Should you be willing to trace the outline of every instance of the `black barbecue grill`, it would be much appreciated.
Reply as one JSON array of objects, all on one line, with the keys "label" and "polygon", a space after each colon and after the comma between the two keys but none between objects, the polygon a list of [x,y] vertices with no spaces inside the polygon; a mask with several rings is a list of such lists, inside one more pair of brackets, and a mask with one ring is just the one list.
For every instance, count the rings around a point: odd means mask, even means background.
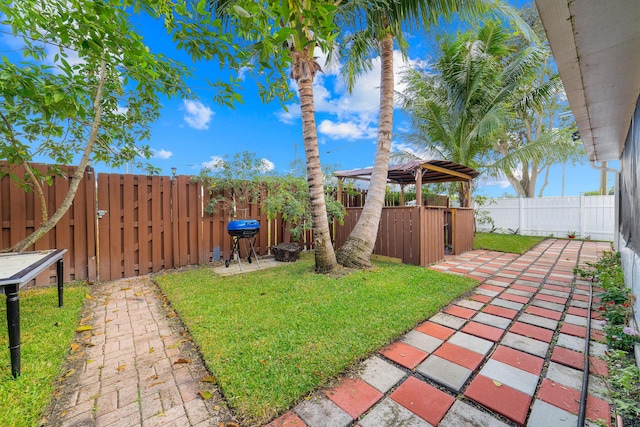
[{"label": "black barbecue grill", "polygon": [[232,251],[228,260],[225,260],[225,266],[229,267],[230,262],[236,252],[237,253],[239,265],[241,269],[240,252],[240,239],[245,239],[249,242],[250,250],[248,254],[247,261],[251,263],[251,254],[252,252],[259,267],[260,265],[255,251],[254,244],[258,233],[260,229],[260,225],[258,221],[253,219],[246,220],[236,220],[228,222],[227,230],[229,234],[233,239],[233,244]]}]

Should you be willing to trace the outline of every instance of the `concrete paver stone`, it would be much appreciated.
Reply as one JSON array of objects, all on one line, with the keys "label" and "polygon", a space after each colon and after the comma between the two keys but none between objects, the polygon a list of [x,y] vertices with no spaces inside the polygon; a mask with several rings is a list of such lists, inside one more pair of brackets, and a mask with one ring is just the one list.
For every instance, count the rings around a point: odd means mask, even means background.
[{"label": "concrete paver stone", "polygon": [[526,427],[547,427],[551,426],[558,427],[573,427],[577,425],[578,417],[573,414],[541,400],[536,399],[533,405],[533,407]]},{"label": "concrete paver stone", "polygon": [[539,316],[534,315],[527,313],[522,313],[517,319],[518,321],[529,324],[546,328],[555,331],[558,326],[558,321]]},{"label": "concrete paver stone", "polygon": [[458,301],[457,300],[456,305],[457,305],[471,309],[476,310],[478,310],[482,308],[485,304],[482,303],[477,301],[465,299],[462,299]]},{"label": "concrete paver stone", "polygon": [[319,398],[301,402],[294,408],[294,412],[310,427],[324,427],[329,425],[337,427],[344,427],[351,423],[352,417],[327,398],[323,396]]},{"label": "concrete paver stone", "polygon": [[375,356],[368,358],[364,363],[364,371],[360,374],[360,378],[381,392],[385,393],[399,382],[406,374],[401,370],[389,363]]},{"label": "concrete paver stone", "polygon": [[497,298],[490,302],[490,304],[506,308],[511,309],[518,311],[524,307],[524,304],[503,299],[499,298]]},{"label": "concrete paver stone", "polygon": [[539,377],[523,370],[517,368],[493,359],[489,359],[478,374],[480,374],[504,384],[529,395],[532,396],[536,389]]},{"label": "concrete paver stone", "polygon": [[561,304],[556,303],[542,300],[534,298],[534,300],[530,303],[535,306],[552,310],[557,311],[563,311],[565,306]]},{"label": "concrete paver stone", "polygon": [[413,330],[401,337],[402,341],[419,349],[428,353],[431,353],[437,349],[444,341],[423,333]]},{"label": "concrete paver stone", "polygon": [[477,322],[503,329],[507,328],[511,322],[511,320],[506,318],[482,312],[477,313],[472,319]]},{"label": "concrete paver stone", "polygon": [[416,371],[440,383],[459,392],[473,371],[462,366],[435,355],[431,355],[421,364],[416,369]]},{"label": "concrete paver stone", "polygon": [[520,350],[541,357],[545,358],[550,344],[509,332],[503,337],[502,344],[512,348]]},{"label": "concrete paver stone", "polygon": [[459,427],[463,426],[494,427],[507,427],[507,424],[476,408],[458,399],[439,424],[438,427]]},{"label": "concrete paver stone", "polygon": [[485,355],[489,352],[494,343],[488,340],[483,339],[463,332],[456,332],[449,340],[450,343],[476,352]]},{"label": "concrete paver stone", "polygon": [[444,313],[441,312],[436,314],[429,319],[431,321],[450,328],[457,329],[463,326],[466,322],[466,320],[461,318]]},{"label": "concrete paver stone", "polygon": [[386,398],[378,404],[361,420],[357,423],[362,427],[399,426],[414,427],[433,427],[433,426],[390,398]]}]

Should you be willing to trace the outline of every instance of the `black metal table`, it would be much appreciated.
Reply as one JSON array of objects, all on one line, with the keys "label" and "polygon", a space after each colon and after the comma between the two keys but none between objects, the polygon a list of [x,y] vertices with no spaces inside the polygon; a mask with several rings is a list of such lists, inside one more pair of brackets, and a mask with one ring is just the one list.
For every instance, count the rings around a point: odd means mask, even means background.
[{"label": "black metal table", "polygon": [[6,293],[7,318],[12,376],[16,378],[21,375],[20,356],[20,316],[18,292],[24,285],[57,262],[58,305],[63,307],[63,255],[68,251],[64,249],[18,253],[0,253],[0,293]]}]

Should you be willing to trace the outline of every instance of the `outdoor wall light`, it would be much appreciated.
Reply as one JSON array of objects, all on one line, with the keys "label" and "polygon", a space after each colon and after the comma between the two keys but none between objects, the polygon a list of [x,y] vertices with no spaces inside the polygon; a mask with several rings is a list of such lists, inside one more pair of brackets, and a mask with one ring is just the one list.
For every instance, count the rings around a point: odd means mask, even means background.
[{"label": "outdoor wall light", "polygon": [[172,167],[171,169],[172,179],[175,178],[177,170],[177,168],[176,167]]}]

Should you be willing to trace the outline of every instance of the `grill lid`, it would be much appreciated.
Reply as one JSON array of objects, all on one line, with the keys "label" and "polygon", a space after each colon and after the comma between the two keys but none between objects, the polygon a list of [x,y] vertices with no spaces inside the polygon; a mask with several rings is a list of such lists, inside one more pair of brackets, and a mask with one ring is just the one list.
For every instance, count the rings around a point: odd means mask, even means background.
[{"label": "grill lid", "polygon": [[247,220],[235,220],[228,223],[227,229],[229,232],[233,231],[260,230],[260,225],[258,221],[254,219],[249,219]]}]

